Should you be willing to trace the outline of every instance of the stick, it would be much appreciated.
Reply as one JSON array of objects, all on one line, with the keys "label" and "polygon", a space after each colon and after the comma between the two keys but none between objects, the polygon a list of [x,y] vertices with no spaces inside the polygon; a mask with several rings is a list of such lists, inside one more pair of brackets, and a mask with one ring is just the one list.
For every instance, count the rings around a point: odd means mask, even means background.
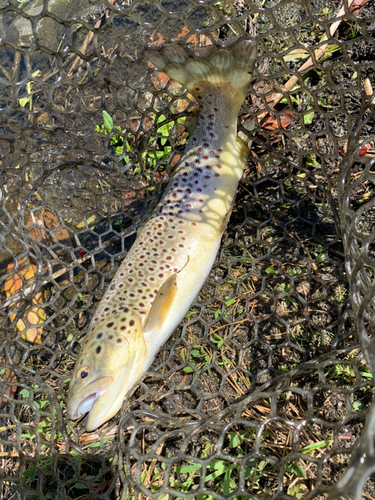
[{"label": "stick", "polygon": [[[308,69],[313,66],[314,62],[312,56],[299,68],[298,72],[301,76]],[[314,57],[317,62],[324,54],[329,41],[325,43],[314,52]],[[287,91],[291,90],[298,81],[298,76],[295,75],[289,79],[285,85],[283,90]],[[272,95],[272,101],[270,101],[270,107],[274,107],[285,95],[282,93],[277,93]],[[333,36],[342,20],[338,20],[331,25],[330,30],[330,35]],[[338,11],[337,18],[345,14],[345,5]],[[259,115],[258,116],[258,121],[260,121],[270,112],[266,111]],[[348,0],[348,8],[349,8],[354,0]],[[327,40],[327,35],[325,34],[321,41]]]}]

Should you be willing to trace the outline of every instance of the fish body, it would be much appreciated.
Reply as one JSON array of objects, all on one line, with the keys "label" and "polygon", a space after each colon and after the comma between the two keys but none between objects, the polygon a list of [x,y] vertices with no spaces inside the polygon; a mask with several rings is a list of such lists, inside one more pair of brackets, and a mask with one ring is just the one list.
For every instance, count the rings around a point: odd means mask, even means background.
[{"label": "fish body", "polygon": [[231,212],[238,183],[242,175],[248,154],[247,146],[237,138],[237,118],[240,107],[246,95],[256,56],[256,42],[247,40],[237,42],[228,47],[216,47],[207,55],[204,48],[189,55],[181,46],[168,47],[161,51],[148,50],[145,55],[156,67],[186,87],[196,98],[200,107],[199,118],[185,151],[157,207],[138,235],[136,240],[117,272],[96,311],[75,366],[69,389],[68,417],[75,420],[89,411],[86,427],[88,431],[94,430],[117,413],[127,393],[149,367],[158,351],[181,321],[209,274],[218,251],[222,235]]}]

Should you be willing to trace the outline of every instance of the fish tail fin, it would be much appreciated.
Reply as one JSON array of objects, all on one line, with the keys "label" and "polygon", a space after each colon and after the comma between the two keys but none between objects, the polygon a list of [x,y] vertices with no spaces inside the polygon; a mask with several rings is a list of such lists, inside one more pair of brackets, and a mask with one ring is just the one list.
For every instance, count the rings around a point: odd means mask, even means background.
[{"label": "fish tail fin", "polygon": [[224,45],[212,47],[206,47],[193,49],[190,54],[182,47],[178,45],[167,47],[161,50],[146,50],[145,55],[159,70],[164,72],[170,77],[178,82],[186,88],[196,97],[203,93],[209,93],[213,86],[218,87],[223,84],[230,84],[232,88],[231,98],[242,103],[245,97],[257,56],[257,46],[256,39],[237,41],[229,46]]}]

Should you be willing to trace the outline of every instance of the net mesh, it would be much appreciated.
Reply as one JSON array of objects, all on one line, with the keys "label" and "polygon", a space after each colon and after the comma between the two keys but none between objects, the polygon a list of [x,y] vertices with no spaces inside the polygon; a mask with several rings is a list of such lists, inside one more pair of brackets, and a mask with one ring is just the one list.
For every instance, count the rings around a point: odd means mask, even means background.
[{"label": "net mesh", "polygon": [[[228,1],[163,0],[145,1],[0,0],[0,172],[1,176],[0,239],[0,361],[1,377],[0,422],[1,494],[3,499],[152,499],[337,498],[375,498],[375,409],[372,405],[375,350],[373,335],[375,258],[374,253],[374,108],[371,84],[374,66],[375,1],[332,1],[246,0]],[[152,67],[142,54],[145,47],[177,43],[186,46],[204,46],[227,38],[258,36],[259,54],[249,93],[239,116],[239,130],[252,141],[251,151],[237,195],[235,207],[210,276],[184,319],[124,403],[121,413],[94,433],[85,433],[84,419],[72,424],[65,416],[68,384],[80,344],[99,301],[136,236],[136,232],[155,205],[188,140],[184,118],[197,107],[192,95]]]}]

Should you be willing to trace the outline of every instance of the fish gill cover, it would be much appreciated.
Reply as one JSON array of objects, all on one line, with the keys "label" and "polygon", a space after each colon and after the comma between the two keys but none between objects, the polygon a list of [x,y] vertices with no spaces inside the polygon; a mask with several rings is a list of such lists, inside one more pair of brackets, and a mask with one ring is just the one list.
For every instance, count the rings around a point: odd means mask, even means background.
[{"label": "fish gill cover", "polygon": [[[0,376],[0,496],[5,499],[158,499],[333,498],[375,498],[373,375],[375,370],[374,321],[374,98],[373,94],[375,7],[371,0],[298,2],[270,0],[207,1],[179,0],[142,1],[0,0],[0,46],[0,226]],[[212,271],[182,322],[163,346],[149,370],[128,395],[120,413],[93,433],[85,432],[85,418],[72,422],[65,415],[69,382],[89,324],[110,282],[162,195],[186,146],[196,121],[197,101],[185,88],[154,68],[143,52],[176,45],[189,52],[234,39],[250,39],[257,36],[258,56],[247,97],[238,117],[239,136],[251,146],[233,210]]]}]

